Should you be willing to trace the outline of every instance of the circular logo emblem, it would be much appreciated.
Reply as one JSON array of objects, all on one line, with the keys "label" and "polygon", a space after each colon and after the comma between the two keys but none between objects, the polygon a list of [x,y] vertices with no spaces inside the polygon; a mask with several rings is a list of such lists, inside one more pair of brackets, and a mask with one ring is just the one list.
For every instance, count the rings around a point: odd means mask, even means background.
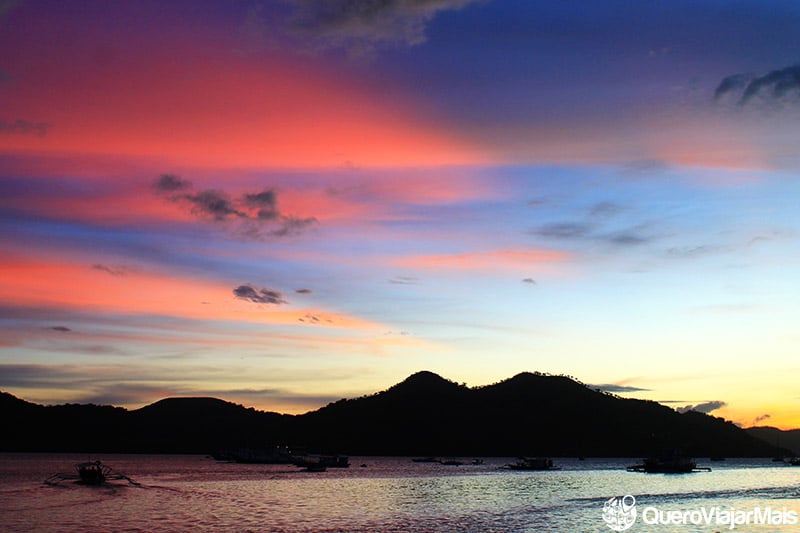
[{"label": "circular logo emblem", "polygon": [[619,532],[627,530],[634,524],[636,517],[635,498],[631,495],[616,496],[609,499],[603,506],[603,518],[606,524],[611,530]]}]

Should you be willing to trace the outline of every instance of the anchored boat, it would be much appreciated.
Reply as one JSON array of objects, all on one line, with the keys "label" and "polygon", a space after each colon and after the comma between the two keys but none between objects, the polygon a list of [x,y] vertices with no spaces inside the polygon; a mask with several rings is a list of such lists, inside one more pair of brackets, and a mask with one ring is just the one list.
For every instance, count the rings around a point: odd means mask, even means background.
[{"label": "anchored boat", "polygon": [[684,456],[680,452],[672,450],[655,457],[645,458],[641,464],[632,465],[626,468],[631,472],[658,473],[688,473],[705,471],[710,473],[711,469],[707,467],[698,467],[695,461],[691,458]]},{"label": "anchored boat", "polygon": [[555,466],[552,459],[543,457],[527,458],[529,457],[518,457],[517,462],[506,465],[506,468],[513,470],[544,471],[542,470],[558,470],[560,467]]},{"label": "anchored boat", "polygon": [[346,468],[350,466],[349,457],[345,455],[330,455],[308,454],[307,455],[296,457],[293,463],[294,465],[310,471],[324,471],[328,468]]}]

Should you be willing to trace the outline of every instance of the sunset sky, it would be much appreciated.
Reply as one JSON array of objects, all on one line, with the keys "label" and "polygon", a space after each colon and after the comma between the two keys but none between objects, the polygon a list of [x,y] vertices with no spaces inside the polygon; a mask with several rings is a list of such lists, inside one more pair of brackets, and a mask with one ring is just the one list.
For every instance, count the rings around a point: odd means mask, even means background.
[{"label": "sunset sky", "polygon": [[691,406],[745,425],[800,426],[800,3],[793,1],[572,1],[408,0],[282,0],[90,1],[0,0],[0,389],[35,403],[94,402],[135,408],[168,396],[213,396],[265,410],[301,413],[338,399],[376,392],[424,369],[472,386],[489,384],[526,370],[567,375],[625,397],[652,399],[681,410]]}]

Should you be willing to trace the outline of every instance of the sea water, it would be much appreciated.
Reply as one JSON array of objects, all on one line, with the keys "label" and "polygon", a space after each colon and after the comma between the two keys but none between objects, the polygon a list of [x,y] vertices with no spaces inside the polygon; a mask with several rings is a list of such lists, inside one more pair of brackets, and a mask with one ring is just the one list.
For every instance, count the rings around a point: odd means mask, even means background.
[{"label": "sea water", "polygon": [[[511,458],[486,458],[482,464],[454,466],[412,462],[410,458],[384,457],[352,457],[350,468],[307,473],[291,465],[254,465],[221,463],[205,456],[151,455],[0,454],[0,531],[208,531],[331,532],[336,531],[401,532],[472,531],[476,532],[591,531],[671,532],[730,531],[800,531],[800,468],[757,459],[698,462],[713,471],[688,474],[650,474],[626,472],[625,467],[635,459],[554,459],[559,471],[514,471],[502,468]],[[139,486],[118,480],[99,486],[84,486],[67,481],[51,487],[42,481],[56,472],[71,472],[75,463],[97,459],[137,481]]]}]

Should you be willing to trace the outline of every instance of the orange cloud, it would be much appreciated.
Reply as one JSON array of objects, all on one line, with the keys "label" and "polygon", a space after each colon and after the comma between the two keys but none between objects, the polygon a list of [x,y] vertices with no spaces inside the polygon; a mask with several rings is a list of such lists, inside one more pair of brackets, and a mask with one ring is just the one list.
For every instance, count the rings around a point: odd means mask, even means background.
[{"label": "orange cloud", "polygon": [[111,275],[106,271],[76,262],[47,260],[30,256],[17,255],[6,259],[0,266],[0,300],[9,305],[24,307],[52,307],[94,312],[116,312],[129,314],[164,315],[195,319],[239,321],[277,325],[309,325],[370,331],[382,331],[383,326],[346,314],[311,308],[294,308],[290,306],[261,305],[236,299],[230,286],[213,281],[179,278],[138,271]]},{"label": "orange cloud", "polygon": [[[786,430],[800,428],[800,418],[795,407],[790,405],[784,405],[768,402],[762,402],[762,404],[757,406],[748,406],[744,407],[728,406],[713,413],[715,416],[719,416],[733,421],[743,427],[764,426],[770,426]],[[764,417],[764,413],[769,413],[769,417]]]},{"label": "orange cloud", "polygon": [[426,255],[403,258],[395,261],[395,265],[400,267],[423,270],[491,271],[517,271],[526,272],[536,268],[566,261],[571,257],[567,252],[548,250],[500,250],[497,251],[442,255]]}]

